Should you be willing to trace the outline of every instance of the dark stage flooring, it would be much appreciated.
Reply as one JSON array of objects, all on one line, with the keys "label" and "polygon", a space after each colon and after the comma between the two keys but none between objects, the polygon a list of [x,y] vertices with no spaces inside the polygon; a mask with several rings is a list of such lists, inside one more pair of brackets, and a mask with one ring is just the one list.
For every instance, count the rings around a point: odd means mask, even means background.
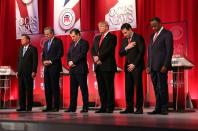
[{"label": "dark stage flooring", "polygon": [[116,111],[112,114],[95,114],[94,111],[89,111],[89,113],[79,113],[79,109],[76,113],[66,113],[62,110],[58,112],[45,113],[41,112],[41,108],[34,108],[32,112],[16,112],[15,109],[0,109],[0,131],[111,131],[147,131],[145,130],[152,131],[168,131],[166,130],[175,131],[180,131],[178,130],[186,131],[190,130],[198,131],[198,112],[189,112],[183,113],[173,112],[169,113],[170,114],[166,116],[160,115],[149,115],[146,113],[153,110],[151,109],[144,109],[144,115],[128,114],[119,114],[119,111]]}]

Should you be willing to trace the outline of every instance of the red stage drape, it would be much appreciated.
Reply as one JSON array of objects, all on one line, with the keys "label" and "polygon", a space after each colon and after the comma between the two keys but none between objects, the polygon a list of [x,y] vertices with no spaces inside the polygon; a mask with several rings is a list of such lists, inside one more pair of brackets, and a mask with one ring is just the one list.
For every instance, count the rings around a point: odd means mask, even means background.
[{"label": "red stage drape", "polygon": [[[198,39],[197,35],[198,29],[198,14],[197,16],[198,8],[198,0],[136,0],[137,14],[137,27],[135,31],[143,35],[148,45],[148,43],[151,31],[149,25],[149,19],[155,16],[159,16],[164,23],[171,22],[187,21],[188,37],[188,58],[196,65],[198,64],[198,51],[197,53],[198,45],[197,43]],[[16,40],[15,25],[15,0],[1,0],[0,3],[0,61],[0,65],[11,65],[14,70],[16,70],[16,64],[19,44],[20,42]],[[96,12],[101,12],[97,6],[97,2],[93,0],[81,0],[81,29],[84,33],[89,31],[94,32],[97,28],[97,24],[99,17],[95,16]],[[39,4],[39,23],[40,33],[42,33],[45,26],[53,26],[53,0],[38,0]],[[197,84],[198,76],[198,67],[196,66],[188,73],[189,77],[189,88],[190,94],[193,99],[198,99],[198,88],[196,88]],[[117,56],[117,62],[119,66],[123,66],[124,62],[118,55],[118,51],[121,45],[122,34],[117,30],[115,33],[118,37],[118,44],[116,49],[117,51],[116,58]],[[60,36],[64,43],[65,50],[67,50],[69,45],[70,37]],[[123,90],[121,94],[124,100],[124,85],[119,85],[122,87],[116,87],[118,91]],[[144,71],[144,86],[146,90],[146,75]],[[90,44],[93,39],[93,35],[88,35]],[[65,63],[65,57],[64,55],[63,63]],[[118,105],[122,105],[123,101]],[[121,81],[125,80],[123,77]],[[145,61],[147,60],[145,55]],[[99,0],[100,2],[103,0]]]}]

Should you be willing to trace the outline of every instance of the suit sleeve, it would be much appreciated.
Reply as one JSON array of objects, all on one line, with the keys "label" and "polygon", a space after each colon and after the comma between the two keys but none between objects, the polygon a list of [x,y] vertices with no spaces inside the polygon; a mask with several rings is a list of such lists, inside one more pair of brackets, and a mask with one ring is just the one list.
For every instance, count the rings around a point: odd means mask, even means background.
[{"label": "suit sleeve", "polygon": [[136,66],[141,60],[142,59],[143,59],[145,51],[145,42],[143,38],[143,37],[140,36],[137,44],[138,48],[138,54],[133,64]]},{"label": "suit sleeve", "polygon": [[164,66],[167,67],[168,67],[171,62],[173,51],[173,36],[171,32],[170,32],[166,34],[165,42],[166,48],[166,56],[164,62]]},{"label": "suit sleeve", "polygon": [[122,46],[119,52],[119,55],[122,57],[126,55],[127,55],[127,51],[125,49],[126,45],[127,47],[127,42],[124,40],[122,44]]},{"label": "suit sleeve", "polygon": [[38,53],[37,48],[33,48],[33,72],[37,73],[35,72],[37,72],[38,60]]},{"label": "suit sleeve", "polygon": [[98,56],[96,48],[96,45],[97,37],[94,38],[93,46],[91,50],[92,57],[93,56]]},{"label": "suit sleeve", "polygon": [[71,62],[71,52],[70,54],[71,46],[72,45],[71,43],[67,54],[67,64],[70,60]]},{"label": "suit sleeve", "polygon": [[20,70],[20,58],[21,60],[20,56],[21,58],[21,53],[22,49],[20,47],[19,51],[18,55],[19,53],[18,58],[17,63],[18,61],[17,68],[17,72],[21,71]]},{"label": "suit sleeve", "polygon": [[148,51],[147,49],[148,53],[147,56],[148,54],[147,58],[148,60],[147,61],[147,65],[146,66],[150,68],[151,66],[151,45],[153,37],[153,34],[150,38],[150,44],[148,46]]},{"label": "suit sleeve", "polygon": [[82,44],[80,48],[81,48],[79,55],[78,53],[77,56],[74,57],[73,60],[72,60],[75,65],[76,65],[81,61],[85,59],[86,59],[87,53],[89,49],[89,45],[87,41],[83,41],[83,42],[79,44]]},{"label": "suit sleeve", "polygon": [[42,52],[42,63],[45,59],[45,44],[47,43],[44,43],[44,46]]},{"label": "suit sleeve", "polygon": [[63,45],[62,40],[57,40],[57,43],[55,43],[57,47],[56,48],[57,52],[56,50],[57,53],[54,55],[55,56],[50,59],[52,62],[52,64],[58,62],[61,58],[62,57],[64,52],[63,49]]},{"label": "suit sleeve", "polygon": [[112,35],[109,42],[106,44],[110,44],[106,47],[108,48],[106,48],[101,52],[99,54],[99,59],[102,61],[106,58],[113,52],[115,52],[115,48],[117,43],[117,37],[114,35]]}]

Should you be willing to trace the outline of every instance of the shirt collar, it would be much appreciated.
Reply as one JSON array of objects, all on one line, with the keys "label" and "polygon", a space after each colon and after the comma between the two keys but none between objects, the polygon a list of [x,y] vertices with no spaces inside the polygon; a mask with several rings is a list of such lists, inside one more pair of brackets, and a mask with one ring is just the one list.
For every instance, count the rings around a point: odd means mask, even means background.
[{"label": "shirt collar", "polygon": [[105,37],[109,32],[110,31],[108,31],[104,33],[103,36]]},{"label": "shirt collar", "polygon": [[162,26],[158,32],[157,35],[159,35],[163,29],[165,27]]},{"label": "shirt collar", "polygon": [[23,47],[27,49],[29,46],[29,44],[28,44]]}]

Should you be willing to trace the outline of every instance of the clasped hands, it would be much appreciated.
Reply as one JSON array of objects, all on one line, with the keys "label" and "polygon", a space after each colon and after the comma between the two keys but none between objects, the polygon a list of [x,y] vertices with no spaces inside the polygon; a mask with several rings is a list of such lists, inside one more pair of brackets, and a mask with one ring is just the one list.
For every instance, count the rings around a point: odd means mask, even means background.
[{"label": "clasped hands", "polygon": [[94,63],[98,64],[96,65],[101,65],[102,63],[99,58],[98,56],[93,56]]}]

